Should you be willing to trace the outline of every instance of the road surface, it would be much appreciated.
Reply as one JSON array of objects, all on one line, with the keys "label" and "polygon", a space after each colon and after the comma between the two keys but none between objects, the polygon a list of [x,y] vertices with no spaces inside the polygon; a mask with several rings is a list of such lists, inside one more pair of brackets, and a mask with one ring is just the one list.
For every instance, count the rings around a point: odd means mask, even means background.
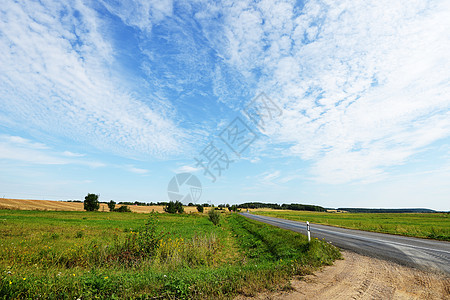
[{"label": "road surface", "polygon": [[[450,275],[450,242],[439,241],[386,234],[347,229],[310,223],[311,229],[311,237],[316,238],[323,239],[342,249],[349,250],[364,255],[394,262],[411,267],[438,272]],[[307,235],[306,223],[264,216],[255,215],[248,213],[241,214],[248,218],[259,221],[279,227],[301,233]]]}]

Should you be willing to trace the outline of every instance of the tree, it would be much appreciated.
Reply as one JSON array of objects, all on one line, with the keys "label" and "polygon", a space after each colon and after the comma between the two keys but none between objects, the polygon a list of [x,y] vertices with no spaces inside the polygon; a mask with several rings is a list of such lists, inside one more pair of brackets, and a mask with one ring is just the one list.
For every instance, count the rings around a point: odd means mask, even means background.
[{"label": "tree", "polygon": [[108,204],[108,206],[111,212],[114,211],[116,203],[115,201],[111,200],[110,201]]},{"label": "tree", "polygon": [[177,202],[170,201],[164,209],[165,212],[173,214],[178,212],[179,213],[184,213],[184,209],[182,203],[179,201],[175,201]]},{"label": "tree", "polygon": [[131,212],[130,208],[128,206],[124,205],[123,205],[117,209],[116,209],[113,211],[120,212]]},{"label": "tree", "polygon": [[197,205],[197,208],[198,212],[203,213],[204,209],[202,205],[198,204],[200,205]]},{"label": "tree", "polygon": [[228,206],[228,210],[231,212],[232,211],[236,212],[237,210],[237,206],[235,205],[231,205],[233,206]]},{"label": "tree", "polygon": [[175,202],[171,201],[166,205],[168,206],[164,207],[164,211],[168,213],[175,214],[177,210],[176,211]]},{"label": "tree", "polygon": [[89,194],[85,197],[84,204],[84,209],[87,211],[96,211],[99,209],[100,205],[98,200],[99,196],[100,195],[93,194],[87,193]]},{"label": "tree", "polygon": [[177,211],[177,212],[181,214],[184,213],[184,209],[182,203],[178,201],[175,202],[175,203]]}]

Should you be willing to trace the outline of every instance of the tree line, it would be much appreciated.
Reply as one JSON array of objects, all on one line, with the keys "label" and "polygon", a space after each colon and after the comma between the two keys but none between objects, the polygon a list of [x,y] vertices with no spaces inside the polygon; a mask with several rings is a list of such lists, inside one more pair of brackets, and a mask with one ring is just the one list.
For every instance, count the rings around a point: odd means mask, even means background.
[{"label": "tree line", "polygon": [[[183,213],[184,211],[183,204],[179,201],[160,202],[152,203],[154,202],[147,203],[137,202],[119,202],[120,207],[116,209],[116,202],[112,200],[109,202],[98,202],[99,195],[89,193],[85,198],[84,205],[84,209],[88,211],[95,211],[99,209],[101,203],[106,203],[111,211],[124,212],[129,212],[130,210],[127,205],[139,205],[146,206],[157,205],[164,206],[164,210],[169,213]],[[320,206],[313,205],[292,203],[290,204],[284,204],[253,202],[250,202],[237,205],[221,204],[217,206],[219,210],[227,209],[230,211],[237,211],[241,209],[249,209],[264,208],[293,210],[304,211],[310,211],[323,212],[327,210]],[[188,206],[196,206],[199,212],[203,212],[203,207],[213,207],[215,206],[207,203],[201,204],[188,203]],[[344,211],[348,209],[340,209]]]},{"label": "tree line", "polygon": [[287,210],[308,211],[312,211],[323,212],[327,211],[327,209],[323,207],[315,205],[301,204],[294,203],[288,204],[282,204],[282,205],[274,203],[249,202],[238,205],[238,208],[248,209],[265,208],[278,209]]}]

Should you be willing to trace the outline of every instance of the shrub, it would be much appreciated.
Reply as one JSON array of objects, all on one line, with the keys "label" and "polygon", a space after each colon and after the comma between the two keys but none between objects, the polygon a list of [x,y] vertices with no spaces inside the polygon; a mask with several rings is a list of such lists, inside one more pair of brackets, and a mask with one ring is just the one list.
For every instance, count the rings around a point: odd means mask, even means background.
[{"label": "shrub", "polygon": [[178,212],[179,213],[184,213],[184,209],[182,203],[179,201],[175,201],[177,202],[170,201],[164,209],[165,212],[173,214]]},{"label": "shrub", "polygon": [[214,225],[218,225],[220,221],[220,211],[219,213],[216,209],[212,208],[208,213],[209,219]]},{"label": "shrub", "polygon": [[130,208],[128,206],[124,205],[116,209],[113,210],[116,212],[131,212]]},{"label": "shrub", "polygon": [[237,210],[237,206],[235,205],[231,205],[233,206],[228,206],[228,210],[231,212],[232,211],[236,212]]},{"label": "shrub", "polygon": [[130,234],[126,238],[126,239],[118,244],[112,254],[106,259],[113,262],[115,261],[128,266],[138,265],[144,259],[150,258],[154,256],[158,245],[166,234],[158,229],[158,221],[154,215],[150,215],[148,220],[142,228],[138,229],[138,231],[128,230],[124,230]]},{"label": "shrub", "polygon": [[203,213],[204,211],[204,209],[202,205],[197,205],[197,208],[198,212]]},{"label": "shrub", "polygon": [[84,209],[87,211],[96,211],[98,210],[100,206],[99,201],[98,202],[99,195],[88,193],[89,194],[85,197],[84,204]]},{"label": "shrub", "polygon": [[111,212],[114,211],[116,203],[116,201],[115,203],[112,199],[108,204],[108,206]]}]

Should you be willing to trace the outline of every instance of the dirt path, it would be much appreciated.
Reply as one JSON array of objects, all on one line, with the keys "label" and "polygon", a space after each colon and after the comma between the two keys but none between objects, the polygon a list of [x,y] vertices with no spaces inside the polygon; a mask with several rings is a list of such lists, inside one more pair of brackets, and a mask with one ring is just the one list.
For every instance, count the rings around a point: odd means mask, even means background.
[{"label": "dirt path", "polygon": [[326,267],[312,275],[305,276],[301,279],[295,279],[290,282],[294,291],[286,292],[264,293],[252,298],[244,298],[238,297],[238,299],[333,299],[450,299],[450,277],[425,272],[385,261],[362,256],[351,252],[343,251],[344,260],[336,261],[333,266]]}]

